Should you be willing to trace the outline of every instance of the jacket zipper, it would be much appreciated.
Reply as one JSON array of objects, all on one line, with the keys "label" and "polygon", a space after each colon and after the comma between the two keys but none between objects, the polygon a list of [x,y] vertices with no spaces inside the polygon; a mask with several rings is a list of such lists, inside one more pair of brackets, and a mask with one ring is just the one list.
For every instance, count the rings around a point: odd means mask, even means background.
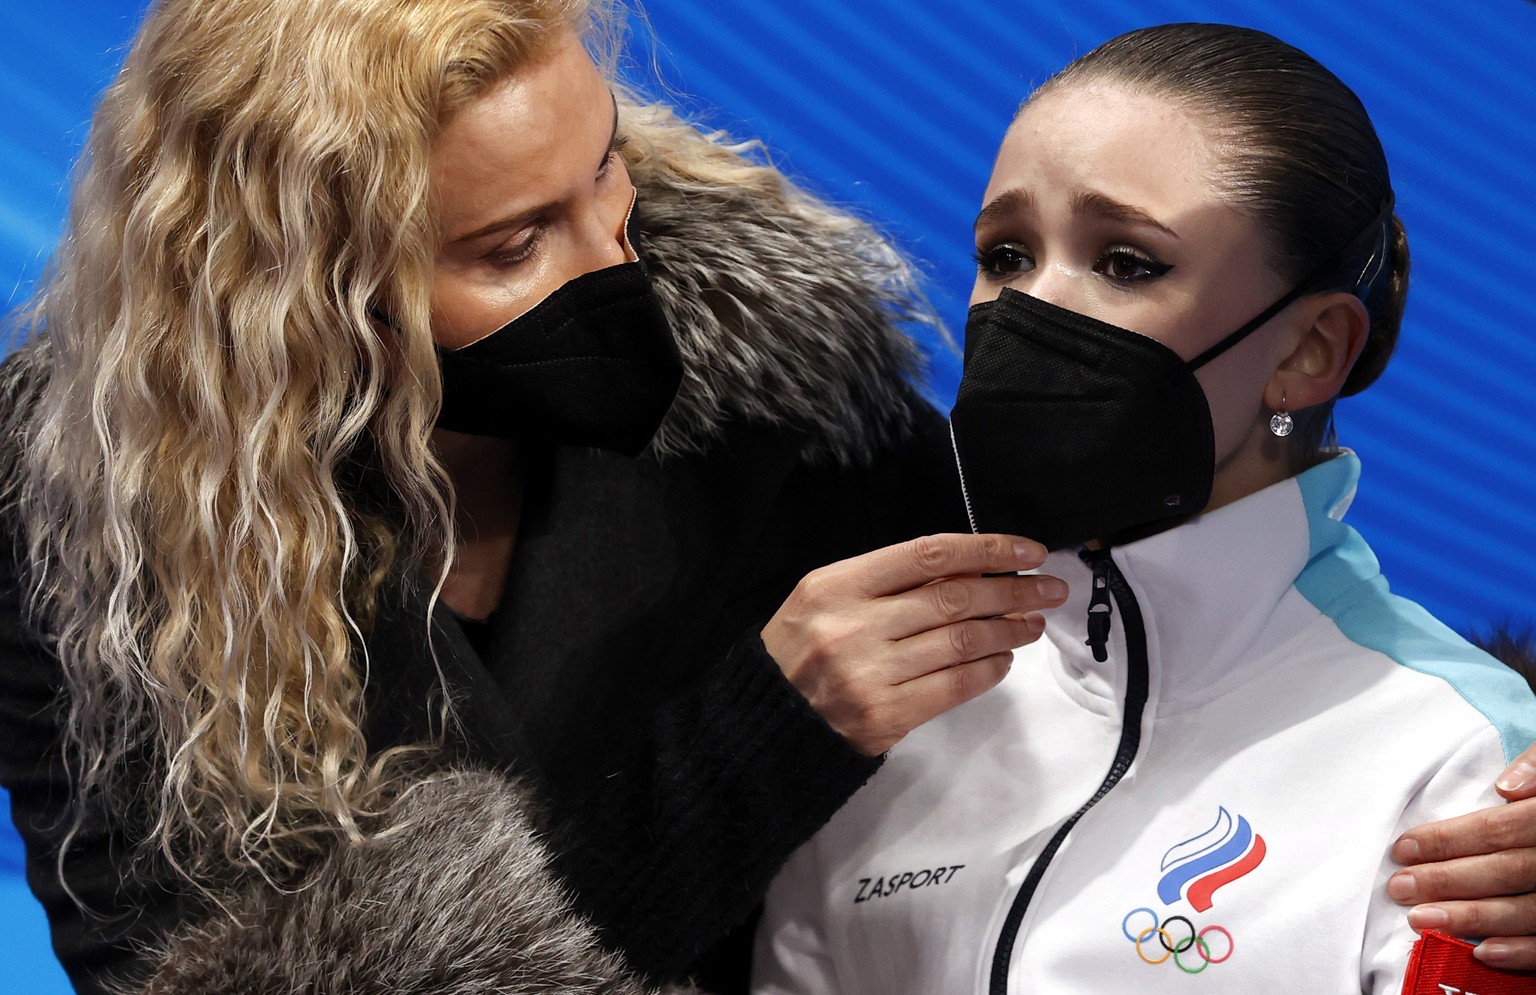
[{"label": "jacket zipper", "polygon": [[1108,640],[1112,625],[1112,609],[1109,587],[1110,570],[1114,568],[1108,550],[1084,550],[1082,556],[1092,569],[1092,588],[1087,623],[1088,637],[1085,644],[1091,648],[1094,661],[1102,663],[1108,660]]},{"label": "jacket zipper", "polygon": [[1089,609],[1089,643],[1096,661],[1106,661],[1111,612],[1110,595],[1119,608],[1125,631],[1128,666],[1121,734],[1112,765],[1094,795],[1056,830],[1030,869],[1007,913],[994,955],[988,995],[1007,995],[1011,959],[1023,918],[1048,866],[1077,822],[1121,780],[1135,759],[1140,745],[1141,721],[1148,695],[1149,667],[1144,621],[1135,596],[1107,549],[1082,551],[1082,557],[1092,570],[1094,587]]},{"label": "jacket zipper", "polygon": [[972,504],[971,498],[966,484],[964,467],[959,455],[958,447],[955,440],[953,424],[951,420],[949,427],[952,450],[954,452],[961,491],[969,523],[973,533],[980,534]]}]

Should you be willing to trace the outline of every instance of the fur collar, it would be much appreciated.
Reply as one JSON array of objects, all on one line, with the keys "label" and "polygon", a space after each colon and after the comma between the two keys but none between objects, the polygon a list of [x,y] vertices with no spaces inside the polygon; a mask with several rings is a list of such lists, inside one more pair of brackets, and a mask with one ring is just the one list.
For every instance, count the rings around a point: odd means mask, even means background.
[{"label": "fur collar", "polygon": [[593,926],[573,909],[570,898],[548,869],[548,854],[529,821],[532,799],[517,782],[490,772],[454,772],[429,777],[415,784],[396,805],[381,832],[363,843],[339,843],[291,891],[257,880],[222,901],[201,924],[182,926],[151,958],[149,979],[130,991],[143,995],[302,993],[325,995],[697,995],[690,987],[649,988],[627,971],[619,957],[603,949]]},{"label": "fur collar", "polygon": [[801,440],[804,459],[850,466],[868,462],[877,451],[907,437],[915,395],[908,382],[921,372],[920,354],[901,322],[937,323],[917,287],[911,265],[868,225],[789,189],[780,203],[715,183],[684,179],[662,169],[631,170],[638,193],[634,227],[638,249],[673,326],[685,367],[683,385],[651,448],[662,457],[704,452],[721,441],[730,423],[742,421],[779,427]]}]

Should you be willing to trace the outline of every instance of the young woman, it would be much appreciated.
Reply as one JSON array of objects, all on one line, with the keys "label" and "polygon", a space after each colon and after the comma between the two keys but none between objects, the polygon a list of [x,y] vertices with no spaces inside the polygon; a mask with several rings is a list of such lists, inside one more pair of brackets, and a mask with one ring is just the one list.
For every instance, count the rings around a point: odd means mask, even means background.
[{"label": "young woman", "polygon": [[[597,62],[615,12],[584,0],[167,0],[154,6],[95,120],[65,239],[31,315],[32,338],[6,365],[5,548],[0,554],[0,770],[62,961],[81,992],[156,968],[155,990],[290,990],[405,991],[434,979],[502,991],[543,966],[557,990],[617,967],[587,964],[595,934],[573,924],[557,875],[606,942],[651,976],[680,976],[758,901],[774,868],[869,776],[885,747],[918,722],[1000,679],[1012,647],[1040,631],[1020,616],[1055,602],[1032,580],[980,576],[1039,565],[1036,544],[956,535],[892,548],[810,585],[878,646],[854,659],[767,652],[757,634],[802,577],[827,563],[961,523],[942,421],[908,387],[916,350],[898,322],[925,316],[906,263],[865,225],[798,192],[774,170],[618,90]],[[956,574],[977,594],[974,610],[942,615],[904,609],[933,580]],[[442,774],[460,763],[527,776],[554,868],[528,830],[529,800],[506,776]],[[170,955],[143,954],[180,926]]]},{"label": "young woman", "polygon": [[1332,443],[1332,403],[1369,386],[1388,364],[1406,299],[1409,255],[1381,147],[1360,101],[1319,63],[1266,34],[1227,26],[1180,24],[1129,32],[1075,61],[1032,95],[1005,136],[975,229],[979,269],[967,330],[965,372],[950,422],[969,509],[977,529],[1024,530],[1055,550],[1045,565],[1073,590],[998,689],[921,727],[896,746],[874,781],[793,857],[771,889],[758,939],[757,992],[1185,992],[1194,973],[1222,991],[1399,992],[1415,935],[1386,892],[1392,842],[1412,824],[1492,803],[1494,777],[1536,730],[1536,703],[1521,679],[1388,590],[1368,546],[1342,519],[1360,475],[1360,460]]}]

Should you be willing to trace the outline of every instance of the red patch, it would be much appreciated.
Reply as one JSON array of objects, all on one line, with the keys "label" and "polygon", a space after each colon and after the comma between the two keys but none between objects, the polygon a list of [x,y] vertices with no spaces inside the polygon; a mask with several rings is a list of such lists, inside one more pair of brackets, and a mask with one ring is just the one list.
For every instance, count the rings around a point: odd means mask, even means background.
[{"label": "red patch", "polygon": [[1425,931],[1416,943],[1411,953],[1402,991],[1403,995],[1529,995],[1536,995],[1536,975],[1501,971],[1486,965],[1473,956],[1474,944],[1432,931]]}]

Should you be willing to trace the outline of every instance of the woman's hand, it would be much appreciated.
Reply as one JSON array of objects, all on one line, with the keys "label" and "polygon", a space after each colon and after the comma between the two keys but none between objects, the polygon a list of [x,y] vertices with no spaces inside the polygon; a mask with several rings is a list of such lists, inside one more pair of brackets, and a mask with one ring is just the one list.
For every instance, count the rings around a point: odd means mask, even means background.
[{"label": "woman's hand", "polygon": [[1416,930],[1433,929],[1453,935],[1486,939],[1476,948],[1475,955],[1491,966],[1510,970],[1536,970],[1536,915],[1536,822],[1536,748],[1535,744],[1513,762],[1497,781],[1497,789],[1510,803],[1409,830],[1393,846],[1392,857],[1406,867],[1388,880],[1388,893],[1396,902],[1416,905],[1409,913],[1409,922]]},{"label": "woman's hand", "polygon": [[806,575],[762,632],[763,642],[786,676],[825,720],[864,755],[879,756],[921,723],[992,688],[1008,673],[1013,649],[1039,638],[1045,622],[1034,612],[1062,604],[1068,592],[1065,583],[1054,577],[1012,575],[1043,564],[1047,551],[1036,542],[1009,536],[948,534],[924,537],[835,563]]}]

